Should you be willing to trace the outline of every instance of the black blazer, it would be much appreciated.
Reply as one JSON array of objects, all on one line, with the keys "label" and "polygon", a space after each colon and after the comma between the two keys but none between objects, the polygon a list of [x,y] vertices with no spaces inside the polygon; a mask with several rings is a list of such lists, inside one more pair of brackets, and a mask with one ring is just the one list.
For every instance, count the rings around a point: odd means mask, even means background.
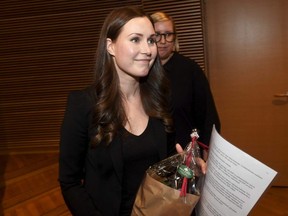
[{"label": "black blazer", "polygon": [[209,83],[204,73],[199,65],[195,61],[176,52],[173,55],[164,66],[167,75],[170,81],[172,94],[173,116],[176,133],[176,142],[180,143],[183,148],[192,140],[190,136],[192,129],[197,128],[199,136],[199,141],[209,145],[213,124],[215,124],[217,131],[220,133],[221,126],[220,121]]},{"label": "black blazer", "polygon": [[[86,216],[90,215],[97,216],[114,216],[118,215],[121,201],[121,197],[123,168],[123,161],[121,151],[121,140],[118,135],[109,146],[100,145],[93,149],[89,147],[90,138],[89,135],[89,129],[91,125],[91,112],[93,103],[87,90],[83,91],[77,91],[71,92],[68,98],[66,111],[64,117],[61,129],[60,149],[59,170],[59,180],[63,196],[66,203],[72,214],[78,216]],[[156,119],[150,119],[157,122],[156,124],[162,124],[162,127],[154,127],[155,136],[157,136],[162,140],[159,144],[158,149],[160,159],[164,159],[167,155],[166,133],[163,125],[161,121]]]}]

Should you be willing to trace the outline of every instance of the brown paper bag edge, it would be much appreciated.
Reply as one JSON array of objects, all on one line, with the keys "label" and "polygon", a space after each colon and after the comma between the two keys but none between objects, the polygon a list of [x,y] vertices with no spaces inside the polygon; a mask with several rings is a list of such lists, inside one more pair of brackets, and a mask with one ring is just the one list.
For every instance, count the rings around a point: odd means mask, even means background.
[{"label": "brown paper bag edge", "polygon": [[[198,202],[200,197],[192,194],[187,194],[185,198],[180,196],[180,191],[172,188],[158,181],[153,178],[147,173],[138,191],[134,204],[131,216],[164,216],[178,216],[176,215],[182,216],[186,216],[184,215],[190,216],[194,208]],[[185,204],[184,199],[187,199]]]}]

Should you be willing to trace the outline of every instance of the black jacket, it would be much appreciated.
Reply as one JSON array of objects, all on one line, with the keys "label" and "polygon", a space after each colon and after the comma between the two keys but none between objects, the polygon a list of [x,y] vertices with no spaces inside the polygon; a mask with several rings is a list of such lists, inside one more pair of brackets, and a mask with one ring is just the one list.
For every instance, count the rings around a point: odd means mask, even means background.
[{"label": "black jacket", "polygon": [[173,108],[173,116],[176,132],[176,142],[180,143],[184,148],[191,140],[190,135],[192,129],[197,128],[199,132],[199,141],[209,145],[210,138],[213,125],[214,123],[217,130],[220,134],[220,121],[208,81],[200,66],[193,60],[175,52],[169,60],[164,66],[165,71],[166,71],[171,83]]},{"label": "black jacket", "polygon": [[[59,171],[59,179],[62,192],[65,201],[72,214],[76,216],[101,216],[114,216],[118,215],[120,206],[121,199],[123,163],[121,151],[121,139],[117,137],[110,143],[109,147],[105,146],[99,146],[94,149],[89,148],[90,137],[89,139],[89,128],[91,125],[90,117],[91,115],[92,103],[86,91],[75,91],[70,94],[68,98],[67,106],[61,130],[60,150]],[[162,141],[158,147],[160,159],[164,159],[167,154],[166,137],[166,133],[163,126],[159,126],[154,128],[155,136],[159,136]],[[160,120],[150,119],[153,121],[157,121],[157,125],[162,124]]]}]

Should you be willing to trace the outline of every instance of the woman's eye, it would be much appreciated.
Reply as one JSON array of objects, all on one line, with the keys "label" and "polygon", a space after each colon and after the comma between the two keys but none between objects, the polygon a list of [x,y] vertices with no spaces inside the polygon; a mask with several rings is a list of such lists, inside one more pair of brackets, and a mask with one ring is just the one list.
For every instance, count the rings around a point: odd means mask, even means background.
[{"label": "woman's eye", "polygon": [[148,38],[148,43],[151,44],[155,44],[156,42],[156,41],[155,37],[150,37],[152,38]]},{"label": "woman's eye", "polygon": [[135,37],[130,40],[135,43],[139,42],[140,39],[137,37]]}]

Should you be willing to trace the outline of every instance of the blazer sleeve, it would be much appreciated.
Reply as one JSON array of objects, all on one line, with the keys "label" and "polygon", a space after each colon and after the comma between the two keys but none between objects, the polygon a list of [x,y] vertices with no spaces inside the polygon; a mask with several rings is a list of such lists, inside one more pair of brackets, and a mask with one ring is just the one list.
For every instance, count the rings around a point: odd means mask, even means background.
[{"label": "blazer sleeve", "polygon": [[60,141],[59,170],[59,181],[63,197],[68,208],[74,216],[88,216],[90,215],[97,216],[101,215],[82,183],[84,175],[84,169],[86,153],[89,145],[88,126],[89,128],[89,118],[91,111],[92,105],[89,99],[88,94],[83,91],[74,91],[69,94],[67,101],[67,105],[61,128]]}]

